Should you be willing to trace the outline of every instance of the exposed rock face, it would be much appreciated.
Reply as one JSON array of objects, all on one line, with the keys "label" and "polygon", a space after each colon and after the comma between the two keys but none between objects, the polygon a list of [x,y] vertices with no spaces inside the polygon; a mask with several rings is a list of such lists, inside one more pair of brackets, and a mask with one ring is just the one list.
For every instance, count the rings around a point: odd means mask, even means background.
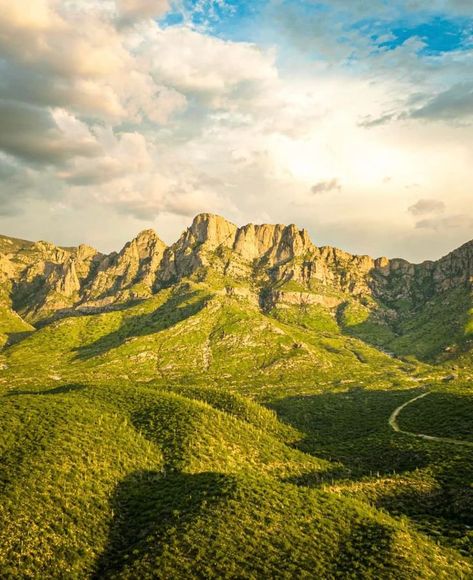
[{"label": "exposed rock face", "polygon": [[6,278],[9,286],[9,298],[16,311],[20,312],[22,316],[31,321],[41,318],[46,318],[56,311],[72,307],[80,298],[81,292],[90,279],[103,256],[88,246],[82,245],[76,248],[68,249],[60,248],[46,242],[31,243],[13,239],[13,243],[6,253],[0,254],[0,280]]},{"label": "exposed rock face", "polygon": [[250,276],[253,269],[262,264],[267,268],[272,268],[304,254],[307,250],[315,249],[306,231],[297,229],[294,225],[287,226],[279,225],[247,225],[240,228],[219,216],[208,214],[200,214],[194,220],[191,226],[176,243],[166,251],[158,277],[158,283],[166,283],[191,274],[200,268],[211,265],[222,273],[239,276]]},{"label": "exposed rock face", "polygon": [[315,247],[306,230],[300,230],[294,225],[246,225],[240,228],[221,217],[210,214],[199,214],[175,244],[167,248],[153,230],[144,230],[118,253],[103,255],[85,244],[75,248],[61,248],[47,242],[29,242],[0,236],[0,302],[12,307],[25,318],[33,322],[73,310],[86,311],[105,309],[126,301],[148,297],[153,292],[195,274],[203,280],[211,272],[222,277],[222,289],[227,295],[246,297],[254,304],[264,295],[265,304],[319,304],[334,309],[347,298],[374,299],[390,307],[400,300],[413,304],[428,300],[433,296],[459,286],[473,287],[473,242],[469,242],[438,261],[415,265],[401,259],[374,258],[354,255],[332,247]]},{"label": "exposed rock face", "polygon": [[287,305],[303,307],[314,305],[320,305],[330,309],[334,309],[343,303],[343,299],[332,296],[328,296],[323,294],[318,294],[305,292],[285,291],[274,290],[269,292],[265,297],[265,302],[263,305],[267,310],[276,305]]},{"label": "exposed rock face", "polygon": [[[62,311],[66,313],[85,304],[98,307],[113,303],[118,299],[128,299],[134,297],[132,287],[141,284],[141,293],[150,294],[163,253],[166,246],[152,230],[142,232],[119,252],[106,256],[85,245],[70,249],[57,247],[47,242],[34,243],[0,237],[0,285],[8,289],[9,301],[22,316],[31,321],[42,320]],[[124,291],[129,291],[129,296],[123,296]]]},{"label": "exposed rock face", "polygon": [[465,286],[471,290],[473,286],[473,241],[470,241],[437,261],[428,261],[415,265],[401,259],[386,260],[382,263],[376,261],[375,268],[371,273],[371,287],[375,296],[388,301],[404,298],[412,301],[416,301],[428,299],[435,295],[454,288]]},{"label": "exposed rock face", "polygon": [[[171,284],[182,278],[206,269],[228,277],[240,279],[260,287],[275,287],[265,298],[265,304],[306,302],[334,308],[348,295],[356,298],[371,297],[389,306],[401,300],[413,304],[428,300],[434,295],[461,285],[471,285],[473,275],[472,242],[468,243],[436,262],[429,261],[416,265],[401,259],[374,258],[354,255],[332,247],[316,247],[305,230],[299,230],[295,225],[247,225],[239,228],[221,217],[209,214],[201,214],[175,244],[166,250],[157,277],[157,288]],[[280,287],[286,283],[296,284],[302,292],[289,291]]]},{"label": "exposed rock face", "polygon": [[166,250],[158,273],[157,280],[158,285],[169,283],[191,274],[201,267],[208,266],[210,254],[218,248],[224,248],[231,249],[237,227],[221,217],[210,214],[200,214],[194,220],[192,224],[182,235],[177,242]]},{"label": "exposed rock face", "polygon": [[97,301],[131,289],[134,285],[141,284],[141,290],[137,289],[132,297],[136,297],[140,294],[149,294],[154,284],[157,271],[162,259],[166,246],[153,230],[144,230],[135,239],[128,243],[124,247],[118,254],[114,253],[106,257],[102,260],[92,281],[85,289],[82,302]]},{"label": "exposed rock face", "polygon": [[302,255],[314,247],[306,230],[300,230],[294,225],[285,226],[283,225],[256,225],[250,224],[238,229],[233,246],[233,250],[243,258],[250,260],[265,258],[268,265],[274,266]]}]

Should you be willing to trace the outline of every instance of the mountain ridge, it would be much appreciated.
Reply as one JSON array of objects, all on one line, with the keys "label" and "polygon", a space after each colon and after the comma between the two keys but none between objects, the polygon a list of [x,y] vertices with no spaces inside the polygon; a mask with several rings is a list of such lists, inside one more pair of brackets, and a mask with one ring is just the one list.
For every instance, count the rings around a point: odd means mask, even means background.
[{"label": "mountain ridge", "polygon": [[374,298],[390,306],[401,299],[419,302],[460,285],[470,286],[473,279],[473,241],[469,241],[438,260],[413,264],[401,258],[387,259],[354,254],[329,246],[316,247],[307,231],[292,224],[250,224],[240,227],[217,215],[205,213],[198,215],[175,243],[167,246],[152,229],[143,230],[118,252],[103,254],[86,244],[66,249],[44,241],[32,242],[1,236],[0,241],[0,279],[3,301],[29,322],[36,323],[69,313],[73,310],[81,311],[106,309],[125,302],[147,298],[161,289],[193,276],[204,276],[210,271],[238,285],[245,284],[256,287],[264,303],[273,304],[285,299],[296,301],[295,292],[326,297],[325,302],[335,303],[333,293],[349,294],[360,299]]},{"label": "mountain ridge", "polygon": [[[38,240],[31,240],[17,237],[12,235],[0,234],[0,254],[5,253],[6,248],[5,243],[19,243],[28,246],[33,246],[37,244],[42,244],[60,249],[66,251],[73,251],[82,246],[90,248],[96,253],[105,256],[111,256],[119,253],[132,241],[142,237],[147,234],[160,237],[154,228],[145,228],[137,233],[132,240],[125,243],[121,250],[113,250],[110,252],[103,252],[88,244],[80,244],[76,246],[67,246],[59,245],[51,241],[42,239]],[[191,229],[193,225],[196,221],[200,222],[205,218],[216,218],[223,221],[232,226],[237,230],[245,230],[251,228],[294,228],[308,238],[310,242],[314,245],[306,228],[300,228],[295,224],[291,224],[287,225],[279,223],[256,223],[250,222],[242,226],[238,226],[229,220],[218,214],[204,212],[196,215],[187,230]],[[369,254],[345,251],[338,247],[329,244],[317,246],[320,250],[331,248],[344,252],[353,256],[368,257],[376,261],[401,261],[406,262],[414,266],[420,266],[429,263],[435,263],[445,258],[451,254],[468,246],[473,244],[473,239],[472,239],[449,251],[445,254],[436,259],[430,258],[417,262],[411,261],[401,256],[389,258],[385,256],[381,255],[374,257]],[[167,247],[171,247],[176,244],[178,240],[170,244],[162,243]]]}]

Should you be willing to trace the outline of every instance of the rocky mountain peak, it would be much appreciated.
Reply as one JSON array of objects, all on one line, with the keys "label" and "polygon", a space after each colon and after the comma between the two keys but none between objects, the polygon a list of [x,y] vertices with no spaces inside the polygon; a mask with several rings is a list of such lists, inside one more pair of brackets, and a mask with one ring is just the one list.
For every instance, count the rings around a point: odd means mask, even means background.
[{"label": "rocky mountain peak", "polygon": [[145,229],[140,232],[133,240],[137,245],[144,246],[149,246],[155,244],[161,244],[165,245],[164,243],[153,229]]},{"label": "rocky mountain peak", "polygon": [[158,282],[165,284],[180,277],[187,276],[199,269],[210,265],[221,272],[240,277],[250,276],[255,262],[263,259],[268,267],[275,266],[315,249],[306,230],[300,230],[295,225],[269,224],[249,224],[239,227],[222,217],[214,214],[204,213],[196,216],[192,224],[175,244],[166,250],[158,276]]},{"label": "rocky mountain peak", "polygon": [[100,254],[96,249],[88,245],[84,244],[80,244],[75,250],[75,254],[78,260],[87,260],[92,259],[96,257]]},{"label": "rocky mountain peak", "polygon": [[[151,228],[141,231],[132,241],[126,243],[119,253],[114,253],[104,258],[99,266],[97,274],[85,291],[85,302],[92,302],[97,308],[103,303],[113,301],[114,295],[123,298],[135,298],[139,295],[150,293],[156,279],[156,274],[166,249],[166,245]],[[140,290],[135,287],[141,285]]]},{"label": "rocky mountain peak", "polygon": [[223,245],[230,247],[232,246],[238,227],[221,216],[213,214],[203,213],[198,215],[194,218],[193,222],[188,231],[189,236],[194,242],[205,243],[212,247]]},{"label": "rocky mountain peak", "polygon": [[257,225],[249,224],[238,229],[233,249],[243,257],[250,260],[256,259],[266,256],[270,261],[279,262],[301,254],[314,247],[306,230],[300,230],[294,225],[285,226],[280,224],[265,224]]},{"label": "rocky mountain peak", "polygon": [[166,245],[158,236],[154,230],[150,229],[146,229],[141,232],[130,242],[126,244],[119,254],[119,256],[131,256],[133,255],[138,256],[138,260],[151,259],[152,256],[157,253],[162,255],[166,247]]}]

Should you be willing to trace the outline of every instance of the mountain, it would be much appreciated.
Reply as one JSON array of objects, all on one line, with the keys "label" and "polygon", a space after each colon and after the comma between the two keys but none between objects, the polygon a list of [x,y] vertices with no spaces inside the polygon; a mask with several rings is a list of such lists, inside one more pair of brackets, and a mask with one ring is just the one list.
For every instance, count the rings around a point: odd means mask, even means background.
[{"label": "mountain", "polygon": [[[218,216],[201,213],[175,243],[167,247],[153,230],[143,231],[120,251],[105,255],[87,246],[65,248],[0,236],[0,578],[205,578],[468,578],[473,576],[473,450],[472,427],[473,241],[438,260],[413,265],[405,260],[356,256],[335,248],[315,246],[307,232],[292,225],[235,225]],[[393,413],[399,432],[392,427]]]},{"label": "mountain", "polygon": [[[336,248],[315,246],[306,231],[291,225],[247,225],[240,228],[216,215],[200,214],[174,245],[167,247],[152,230],[144,230],[118,253],[104,255],[89,247],[61,248],[45,242],[33,243],[1,237],[0,242],[0,279],[3,306],[15,312],[27,323],[41,326],[52,320],[72,314],[105,311],[151,297],[160,291],[189,279],[208,284],[214,289],[237,295],[255,304],[264,312],[287,306],[303,309],[317,305],[326,309],[344,330],[366,341],[394,352],[428,358],[455,351],[468,345],[467,323],[471,304],[473,272],[473,240],[437,261],[412,264],[404,260],[352,255]],[[442,324],[432,329],[432,312]],[[449,336],[443,333],[446,323],[449,327]]]}]

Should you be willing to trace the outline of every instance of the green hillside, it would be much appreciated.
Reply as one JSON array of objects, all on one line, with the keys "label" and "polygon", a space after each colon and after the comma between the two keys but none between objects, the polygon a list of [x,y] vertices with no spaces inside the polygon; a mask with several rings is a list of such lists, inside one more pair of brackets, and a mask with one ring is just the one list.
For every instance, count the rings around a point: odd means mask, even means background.
[{"label": "green hillside", "polygon": [[[415,267],[401,261],[390,266],[330,249],[316,249],[295,227],[269,226],[260,234],[280,241],[258,259],[240,240],[249,230],[216,221],[213,226],[218,243],[192,228],[168,250],[155,235],[145,232],[121,252],[105,258],[91,249],[68,249],[1,238],[3,292],[0,313],[0,578],[103,578],[473,578],[473,496],[471,288],[460,283],[453,288],[445,274],[463,276],[455,257],[440,264]],[[15,306],[39,318],[34,329],[14,310]],[[300,272],[310,263],[325,282]],[[227,244],[228,235],[239,235],[238,252]]]},{"label": "green hillside", "polygon": [[[311,454],[294,450],[282,440],[295,441],[297,432],[279,424],[274,414],[240,397],[205,390],[185,389],[186,395],[140,387],[83,387],[71,385],[35,394],[20,392],[4,395],[2,406],[0,525],[1,535],[0,568],[3,577],[82,577],[96,574],[113,577],[225,576],[298,576],[351,577],[356,569],[356,577],[431,577],[435,575],[461,578],[473,571],[462,552],[438,543],[405,520],[398,520],[361,501],[331,491],[337,477],[347,482],[347,471],[341,464],[317,459]],[[214,400],[214,406],[200,399]]]},{"label": "green hillside", "polygon": [[171,384],[220,385],[223,378],[227,386],[239,385],[244,393],[281,384],[285,389],[306,386],[313,387],[315,381],[323,385],[350,382],[354,384],[382,386],[412,384],[412,379],[406,372],[406,364],[395,360],[360,340],[342,333],[330,312],[318,309],[305,313],[306,319],[317,320],[318,327],[305,327],[299,319],[291,321],[291,309],[267,314],[237,298],[225,296],[206,284],[187,283],[172,289],[161,291],[152,298],[136,305],[97,315],[64,318],[44,327],[7,351],[8,368],[6,375],[9,384],[36,384],[41,376],[44,384],[52,384],[56,381],[78,381],[108,383],[112,377],[126,382],[151,382],[165,386]]}]

